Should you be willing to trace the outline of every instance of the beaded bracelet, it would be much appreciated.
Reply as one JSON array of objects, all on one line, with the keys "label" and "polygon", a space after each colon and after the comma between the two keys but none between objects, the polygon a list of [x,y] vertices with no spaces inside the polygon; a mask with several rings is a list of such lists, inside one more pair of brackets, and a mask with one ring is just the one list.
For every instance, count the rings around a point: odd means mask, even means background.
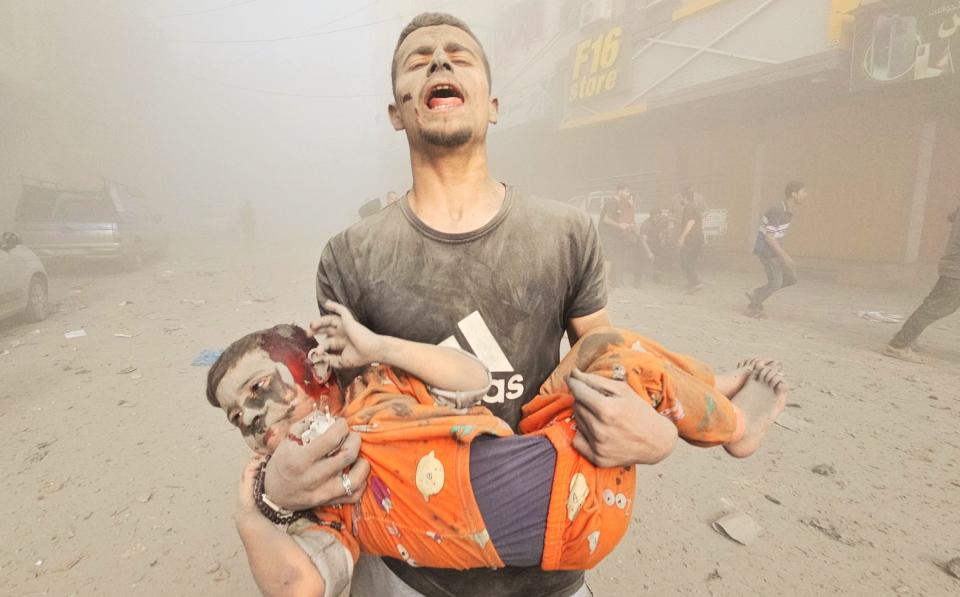
[{"label": "beaded bracelet", "polygon": [[292,511],[284,509],[271,502],[264,494],[264,489],[266,466],[270,458],[268,455],[261,464],[258,470],[254,487],[254,492],[255,502],[260,512],[269,520],[275,524],[280,525],[288,525],[301,518],[307,513],[304,511]]}]

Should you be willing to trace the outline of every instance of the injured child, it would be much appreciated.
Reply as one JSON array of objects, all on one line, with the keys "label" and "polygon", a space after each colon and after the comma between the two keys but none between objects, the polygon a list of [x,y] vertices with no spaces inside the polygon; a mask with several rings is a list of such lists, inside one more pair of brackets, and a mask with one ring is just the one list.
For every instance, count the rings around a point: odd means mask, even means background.
[{"label": "injured child", "polygon": [[[376,335],[357,322],[344,307],[329,302],[331,313],[309,329],[324,334],[318,342],[299,326],[283,325],[253,333],[233,343],[212,367],[207,380],[207,400],[222,410],[260,457],[248,466],[242,479],[237,524],[255,577],[262,590],[292,584],[318,595],[347,594],[352,570],[360,552],[403,559],[411,565],[459,569],[538,565],[545,570],[588,569],[598,564],[623,538],[630,521],[635,485],[635,467],[598,468],[575,450],[574,392],[579,383],[613,399],[609,384],[624,383],[676,426],[679,436],[697,446],[722,446],[736,458],[752,454],[785,404],[786,388],[777,362],[755,359],[741,363],[733,374],[716,378],[707,366],[631,332],[613,328],[594,329],[576,343],[532,401],[524,406],[519,436],[479,403],[490,385],[490,374],[478,360],[463,351]],[[359,504],[321,507],[271,522],[256,502],[254,485],[262,482],[265,460],[283,439],[306,443],[327,429],[329,413],[342,418],[362,439],[360,453],[372,469]],[[362,373],[342,391],[332,370],[366,365]],[[352,493],[348,477],[343,476],[345,493]]]}]

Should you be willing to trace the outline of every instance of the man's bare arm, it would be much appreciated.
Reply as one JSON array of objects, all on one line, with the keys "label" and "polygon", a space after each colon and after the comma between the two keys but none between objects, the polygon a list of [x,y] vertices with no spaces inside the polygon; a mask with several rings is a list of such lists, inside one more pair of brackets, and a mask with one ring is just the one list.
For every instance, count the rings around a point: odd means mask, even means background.
[{"label": "man's bare arm", "polygon": [[789,266],[793,267],[794,263],[793,259],[788,255],[774,235],[774,234],[768,232],[764,232],[764,237],[767,244],[782,261]]},{"label": "man's bare arm", "polygon": [[681,246],[685,244],[685,240],[692,230],[695,224],[695,220],[691,219],[686,222],[684,229],[681,234],[678,243]]},{"label": "man's bare arm", "polygon": [[[573,446],[597,466],[627,466],[637,464],[655,464],[668,456],[676,445],[677,433],[675,425],[657,412],[625,383],[576,372],[567,382],[576,400],[574,408],[578,423],[578,432]],[[592,314],[569,319],[567,332],[571,345],[592,329],[610,326],[608,310],[602,309]]]},{"label": "man's bare arm", "polygon": [[595,328],[610,326],[609,316],[606,307],[589,315],[569,319],[567,328],[568,341],[572,347],[584,334]]},{"label": "man's bare arm", "polygon": [[646,234],[640,234],[640,243],[642,246],[648,259],[653,258],[653,253],[649,245],[648,239]]}]

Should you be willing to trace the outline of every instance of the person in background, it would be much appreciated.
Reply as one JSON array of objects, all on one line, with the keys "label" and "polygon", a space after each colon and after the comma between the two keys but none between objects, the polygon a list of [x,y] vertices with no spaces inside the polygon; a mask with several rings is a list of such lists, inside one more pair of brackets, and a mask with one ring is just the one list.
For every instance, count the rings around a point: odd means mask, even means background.
[{"label": "person in background", "polygon": [[606,272],[611,287],[617,287],[623,284],[623,276],[629,265],[628,259],[632,258],[635,241],[635,221],[636,207],[632,192],[626,184],[620,183],[617,187],[615,196],[606,201],[600,216],[600,233],[604,252]]},{"label": "person in background", "polygon": [[751,292],[747,292],[746,296],[749,301],[747,312],[749,316],[760,318],[765,316],[763,304],[772,294],[785,287],[797,284],[796,263],[783,247],[782,243],[792,223],[794,211],[808,196],[806,185],[799,181],[791,181],[786,186],[784,200],[769,208],[762,217],[754,248],[754,253],[762,263],[767,277],[767,283]]},{"label": "person in background", "polygon": [[655,283],[663,283],[663,274],[669,267],[671,260],[670,252],[672,244],[671,239],[675,236],[676,222],[670,215],[670,209],[657,209],[640,225],[637,235],[638,247],[643,265],[641,275],[650,274]]},{"label": "person in background", "polygon": [[692,196],[695,205],[699,208],[701,212],[705,213],[708,208],[707,202],[702,194],[698,192],[695,186],[689,184],[682,187],[681,192],[675,196],[674,206],[675,210],[678,214],[682,211],[684,199],[685,196]]},{"label": "person in background", "polygon": [[704,239],[702,223],[703,212],[696,202],[692,188],[682,193],[681,229],[678,245],[680,248],[681,264],[687,280],[687,294],[696,293],[704,288],[698,272],[698,267],[704,244]]},{"label": "person in background", "polygon": [[930,293],[883,350],[885,355],[902,360],[915,363],[922,363],[924,359],[913,350],[913,344],[926,328],[933,323],[956,312],[960,306],[960,196],[957,197],[958,205],[946,219],[952,224],[945,253],[938,264],[939,279]]}]

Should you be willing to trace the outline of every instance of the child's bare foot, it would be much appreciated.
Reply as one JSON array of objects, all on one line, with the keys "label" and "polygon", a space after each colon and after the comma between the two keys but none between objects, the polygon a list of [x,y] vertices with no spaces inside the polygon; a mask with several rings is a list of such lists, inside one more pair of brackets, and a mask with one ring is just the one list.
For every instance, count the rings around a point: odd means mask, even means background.
[{"label": "child's bare foot", "polygon": [[738,440],[724,446],[728,453],[737,458],[744,458],[753,454],[759,447],[770,427],[783,410],[786,403],[787,389],[781,371],[772,367],[762,367],[753,373],[752,377],[731,400],[741,413],[745,427],[744,435]]},{"label": "child's bare foot", "polygon": [[778,370],[783,367],[779,362],[772,359],[764,358],[751,358],[739,362],[735,370],[726,374],[715,376],[715,388],[726,397],[731,398],[737,394],[743,387],[750,375],[750,374],[763,367],[772,367]]}]

